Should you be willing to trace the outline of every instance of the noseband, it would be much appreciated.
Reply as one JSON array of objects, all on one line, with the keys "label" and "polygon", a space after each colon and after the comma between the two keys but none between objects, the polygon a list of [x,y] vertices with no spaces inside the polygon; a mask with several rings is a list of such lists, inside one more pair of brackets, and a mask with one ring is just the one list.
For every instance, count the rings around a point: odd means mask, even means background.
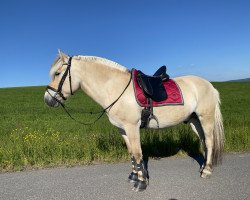
[{"label": "noseband", "polygon": [[47,92],[50,94],[48,91],[48,89],[49,89],[55,92],[55,95],[53,96],[52,97],[56,99],[58,102],[58,98],[57,100],[56,97],[57,94],[64,100],[68,99],[63,95],[62,90],[63,85],[68,74],[69,74],[69,78],[70,90],[72,96],[73,94],[72,88],[71,77],[71,73],[70,71],[71,67],[71,63],[72,57],[69,57],[68,63],[63,64],[63,65],[67,65],[67,67],[60,81],[57,89],[52,87],[48,85],[46,88]]}]

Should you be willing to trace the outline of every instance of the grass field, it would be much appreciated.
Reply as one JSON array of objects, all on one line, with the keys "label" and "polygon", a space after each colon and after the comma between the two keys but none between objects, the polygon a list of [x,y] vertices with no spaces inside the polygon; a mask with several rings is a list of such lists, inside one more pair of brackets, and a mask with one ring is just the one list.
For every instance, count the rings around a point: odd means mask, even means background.
[{"label": "grass field", "polygon": [[[100,119],[95,125],[89,126],[80,125],[71,120],[64,112],[61,108],[53,109],[47,107],[43,101],[44,87],[26,87],[22,88],[0,88],[0,171],[23,170],[23,169],[65,165],[88,164],[96,162],[115,162],[129,159],[125,145],[117,129],[110,124],[106,116]],[[250,82],[240,83],[229,83],[212,83],[220,91],[222,103],[222,113],[224,118],[225,134],[226,139],[225,148],[225,152],[238,151],[245,151],[250,150],[250,105]],[[194,154],[198,153],[201,147],[198,139],[187,125],[182,124],[175,127],[158,131],[154,130],[143,130],[141,134],[144,157],[164,157],[183,153]],[[94,103],[91,99],[79,91],[67,102],[71,112],[75,118],[88,122],[95,120],[98,115],[88,115],[82,113],[88,111],[97,111],[101,108]]]}]

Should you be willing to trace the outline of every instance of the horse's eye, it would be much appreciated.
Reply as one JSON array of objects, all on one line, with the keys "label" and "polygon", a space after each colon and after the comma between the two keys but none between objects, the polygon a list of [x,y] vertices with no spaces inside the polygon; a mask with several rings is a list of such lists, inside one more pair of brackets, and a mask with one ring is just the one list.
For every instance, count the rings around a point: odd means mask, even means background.
[{"label": "horse's eye", "polygon": [[55,75],[56,76],[60,75],[60,72],[56,72]]}]

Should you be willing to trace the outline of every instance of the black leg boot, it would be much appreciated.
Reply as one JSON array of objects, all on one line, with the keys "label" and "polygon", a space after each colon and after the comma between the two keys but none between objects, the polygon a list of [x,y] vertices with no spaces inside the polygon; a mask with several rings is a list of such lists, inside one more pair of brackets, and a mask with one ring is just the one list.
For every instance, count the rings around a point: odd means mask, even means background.
[{"label": "black leg boot", "polygon": [[136,162],[134,157],[132,155],[131,159],[132,167],[132,171],[128,178],[128,181],[132,183],[136,183],[138,180],[138,174],[136,170]]},{"label": "black leg boot", "polygon": [[138,173],[138,180],[139,181],[135,182],[134,186],[134,190],[137,191],[144,191],[146,188],[148,184],[148,175],[147,170],[146,170],[142,159],[140,163],[141,164],[136,164],[136,168]]}]

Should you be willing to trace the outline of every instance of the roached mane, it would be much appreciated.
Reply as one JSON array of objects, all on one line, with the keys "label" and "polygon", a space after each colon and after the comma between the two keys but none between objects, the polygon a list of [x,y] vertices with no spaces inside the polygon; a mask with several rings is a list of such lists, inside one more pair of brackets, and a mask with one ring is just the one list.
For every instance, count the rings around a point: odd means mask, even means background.
[{"label": "roached mane", "polygon": [[101,64],[105,64],[115,69],[117,69],[125,72],[129,70],[127,69],[123,66],[113,61],[103,58],[95,56],[77,56],[75,57],[81,60],[85,60],[89,62],[96,62]]},{"label": "roached mane", "polygon": [[[96,62],[102,64],[108,65],[110,67],[118,70],[123,72],[127,72],[128,70],[128,69],[121,65],[113,61],[109,60],[105,58],[94,56],[83,56],[77,55],[79,56],[74,56],[74,59],[83,60],[83,61],[92,62]],[[55,73],[62,64],[63,64],[60,58],[60,56],[58,56],[51,66],[50,75],[53,79]]]}]

